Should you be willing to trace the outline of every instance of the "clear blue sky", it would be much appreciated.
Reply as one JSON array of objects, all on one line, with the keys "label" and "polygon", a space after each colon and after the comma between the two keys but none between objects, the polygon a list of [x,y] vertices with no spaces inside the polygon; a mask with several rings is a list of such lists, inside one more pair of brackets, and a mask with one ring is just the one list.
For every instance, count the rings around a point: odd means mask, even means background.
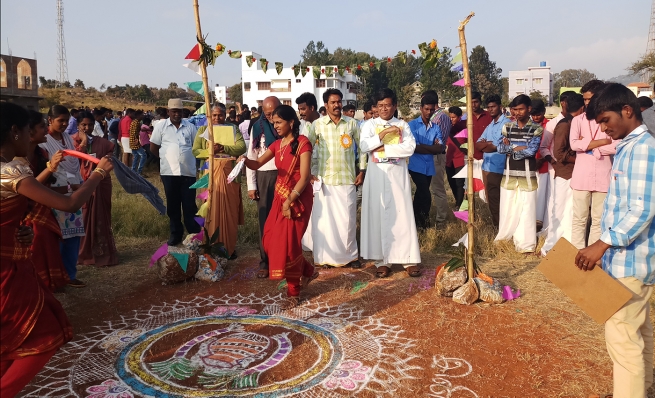
[{"label": "clear blue sky", "polygon": [[[271,62],[278,61],[290,67],[300,59],[300,54],[310,40],[323,41],[330,50],[342,47],[368,52],[380,57],[415,48],[418,43],[436,38],[440,46],[458,46],[457,25],[472,10],[477,13],[467,28],[467,46],[483,45],[506,76],[508,71],[539,65],[539,61],[548,61],[555,72],[571,68],[586,68],[604,79],[625,74],[625,68],[646,51],[651,2],[647,0],[607,0],[491,1],[487,0],[447,1],[392,0],[331,2],[200,0],[203,34],[209,34],[208,43],[222,42],[229,49],[259,52]],[[183,67],[184,57],[196,41],[192,0],[123,0],[99,1],[65,0],[65,36],[70,81],[81,78],[87,86],[139,84],[162,87],[173,81],[179,84],[198,79],[198,75]],[[55,0],[3,0],[0,4],[1,52],[6,55],[9,46],[14,56],[32,57],[36,52],[39,75],[55,78],[57,37]],[[230,85],[240,81],[240,62],[224,54],[209,71],[211,82]]]}]

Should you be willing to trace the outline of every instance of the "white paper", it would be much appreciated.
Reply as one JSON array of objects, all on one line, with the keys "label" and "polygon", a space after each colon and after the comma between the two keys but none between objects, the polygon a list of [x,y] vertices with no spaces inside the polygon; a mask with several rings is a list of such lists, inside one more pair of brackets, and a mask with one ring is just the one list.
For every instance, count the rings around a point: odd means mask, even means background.
[{"label": "white paper", "polygon": [[468,250],[468,233],[467,233],[454,244],[451,246],[456,247],[457,247],[461,244],[465,244],[464,245]]},{"label": "white paper", "polygon": [[227,178],[227,183],[232,183],[237,177],[240,174],[245,162],[245,159],[240,160],[242,161],[237,162],[237,163],[234,168],[230,173]]}]

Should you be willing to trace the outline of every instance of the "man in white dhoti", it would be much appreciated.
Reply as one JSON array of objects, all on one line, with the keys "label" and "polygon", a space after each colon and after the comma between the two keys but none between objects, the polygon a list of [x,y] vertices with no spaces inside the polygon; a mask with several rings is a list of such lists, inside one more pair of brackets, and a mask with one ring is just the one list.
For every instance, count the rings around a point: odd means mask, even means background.
[{"label": "man in white dhoti", "polygon": [[312,158],[312,180],[321,179],[321,188],[315,193],[312,214],[312,248],[315,264],[338,267],[349,265],[354,268],[361,268],[356,237],[357,203],[356,187],[362,184],[364,179],[364,170],[357,173],[354,148],[354,143],[359,140],[359,130],[355,119],[342,115],[342,104],[343,94],[337,89],[327,89],[323,95],[327,115],[315,120],[309,128],[308,135],[310,142],[314,144],[314,152],[316,156]]},{"label": "man in white dhoti", "polygon": [[582,113],[584,109],[584,101],[582,95],[572,92],[568,97],[569,110],[555,127],[553,133],[553,154],[558,160],[554,165],[555,177],[551,192],[552,202],[549,226],[545,242],[540,252],[544,257],[552,249],[559,239],[563,237],[570,242],[572,238],[573,194],[570,184],[576,158],[576,151],[572,150],[569,139],[572,119]]},{"label": "man in white dhoti", "polygon": [[507,155],[505,171],[501,183],[499,219],[499,230],[495,240],[499,241],[513,238],[516,251],[523,253],[535,252],[537,240],[536,236],[537,172],[535,156],[540,146],[543,127],[533,122],[530,117],[531,101],[527,95],[521,94],[514,98],[510,105],[516,117],[516,121],[507,123],[503,126],[500,139],[496,142],[497,151]]},{"label": "man in white dhoti", "polygon": [[421,261],[417,231],[413,211],[410,178],[408,172],[408,158],[414,153],[416,143],[408,124],[394,117],[397,107],[397,97],[391,89],[382,89],[377,97],[379,117],[370,120],[362,126],[360,144],[362,152],[369,155],[367,176],[364,182],[361,225],[361,254],[364,259],[374,260],[377,268],[376,277],[388,277],[391,271],[390,264],[402,264],[411,277],[420,277],[419,265]]}]

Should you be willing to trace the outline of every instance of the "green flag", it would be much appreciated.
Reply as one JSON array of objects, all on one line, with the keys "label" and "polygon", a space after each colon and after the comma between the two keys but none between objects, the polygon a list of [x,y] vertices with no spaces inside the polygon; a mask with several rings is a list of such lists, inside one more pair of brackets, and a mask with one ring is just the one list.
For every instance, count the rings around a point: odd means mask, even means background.
[{"label": "green flag", "polygon": [[[295,77],[297,77],[300,72],[300,65],[294,65],[294,67],[293,68]],[[304,77],[304,74],[303,75]]]},{"label": "green flag", "polygon": [[233,58],[237,59],[242,57],[242,55],[241,51],[231,51],[231,49],[228,53],[231,58]]},{"label": "green flag", "polygon": [[265,58],[261,58],[260,60],[260,64],[261,68],[265,74],[267,72],[268,62]]},{"label": "green flag", "polygon": [[309,68],[305,66],[301,65],[300,68],[300,70],[302,77],[306,77],[304,76],[309,72]]},{"label": "green flag", "polygon": [[204,89],[203,82],[201,81],[197,81],[193,82],[188,82],[184,84],[190,89],[202,96],[204,96]]},{"label": "green flag", "polygon": [[338,72],[341,77],[343,77],[344,76],[345,68],[344,66],[338,66]]},{"label": "green flag", "polygon": [[249,68],[250,67],[251,67],[253,63],[253,57],[252,55],[248,55],[246,58],[246,62]]},{"label": "green flag", "polygon": [[283,63],[281,62],[275,62],[275,68],[277,72],[278,75],[280,75],[283,69]]},{"label": "green flag", "polygon": [[325,74],[328,78],[333,76],[333,67],[326,67],[325,70]]},{"label": "green flag", "polygon": [[313,66],[313,74],[316,79],[319,79],[321,74],[321,70],[320,67],[316,66]]}]

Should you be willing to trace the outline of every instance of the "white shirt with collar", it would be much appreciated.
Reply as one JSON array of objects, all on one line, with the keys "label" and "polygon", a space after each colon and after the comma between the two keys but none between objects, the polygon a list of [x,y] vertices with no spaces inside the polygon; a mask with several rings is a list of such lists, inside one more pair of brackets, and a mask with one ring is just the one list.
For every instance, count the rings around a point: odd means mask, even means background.
[{"label": "white shirt with collar", "polygon": [[[256,160],[264,154],[268,149],[265,145],[265,134],[261,134],[260,139],[260,147],[255,149],[255,143],[251,137],[251,141],[246,154],[247,158],[252,160]],[[247,185],[249,191],[253,190],[257,190],[257,184],[256,171],[246,168]],[[274,158],[269,161],[260,167],[258,171],[269,171],[278,170],[275,164],[275,160]]]},{"label": "white shirt with collar", "polygon": [[97,121],[95,121],[94,129],[92,132],[92,136],[95,136],[104,137],[105,135],[104,131],[102,129],[101,124]]},{"label": "white shirt with collar", "polygon": [[192,152],[192,147],[197,131],[196,126],[186,120],[181,120],[179,128],[177,128],[171,123],[170,118],[162,121],[155,126],[150,141],[160,147],[159,151],[160,163],[160,175],[169,176],[183,176],[196,177],[196,159]]}]

